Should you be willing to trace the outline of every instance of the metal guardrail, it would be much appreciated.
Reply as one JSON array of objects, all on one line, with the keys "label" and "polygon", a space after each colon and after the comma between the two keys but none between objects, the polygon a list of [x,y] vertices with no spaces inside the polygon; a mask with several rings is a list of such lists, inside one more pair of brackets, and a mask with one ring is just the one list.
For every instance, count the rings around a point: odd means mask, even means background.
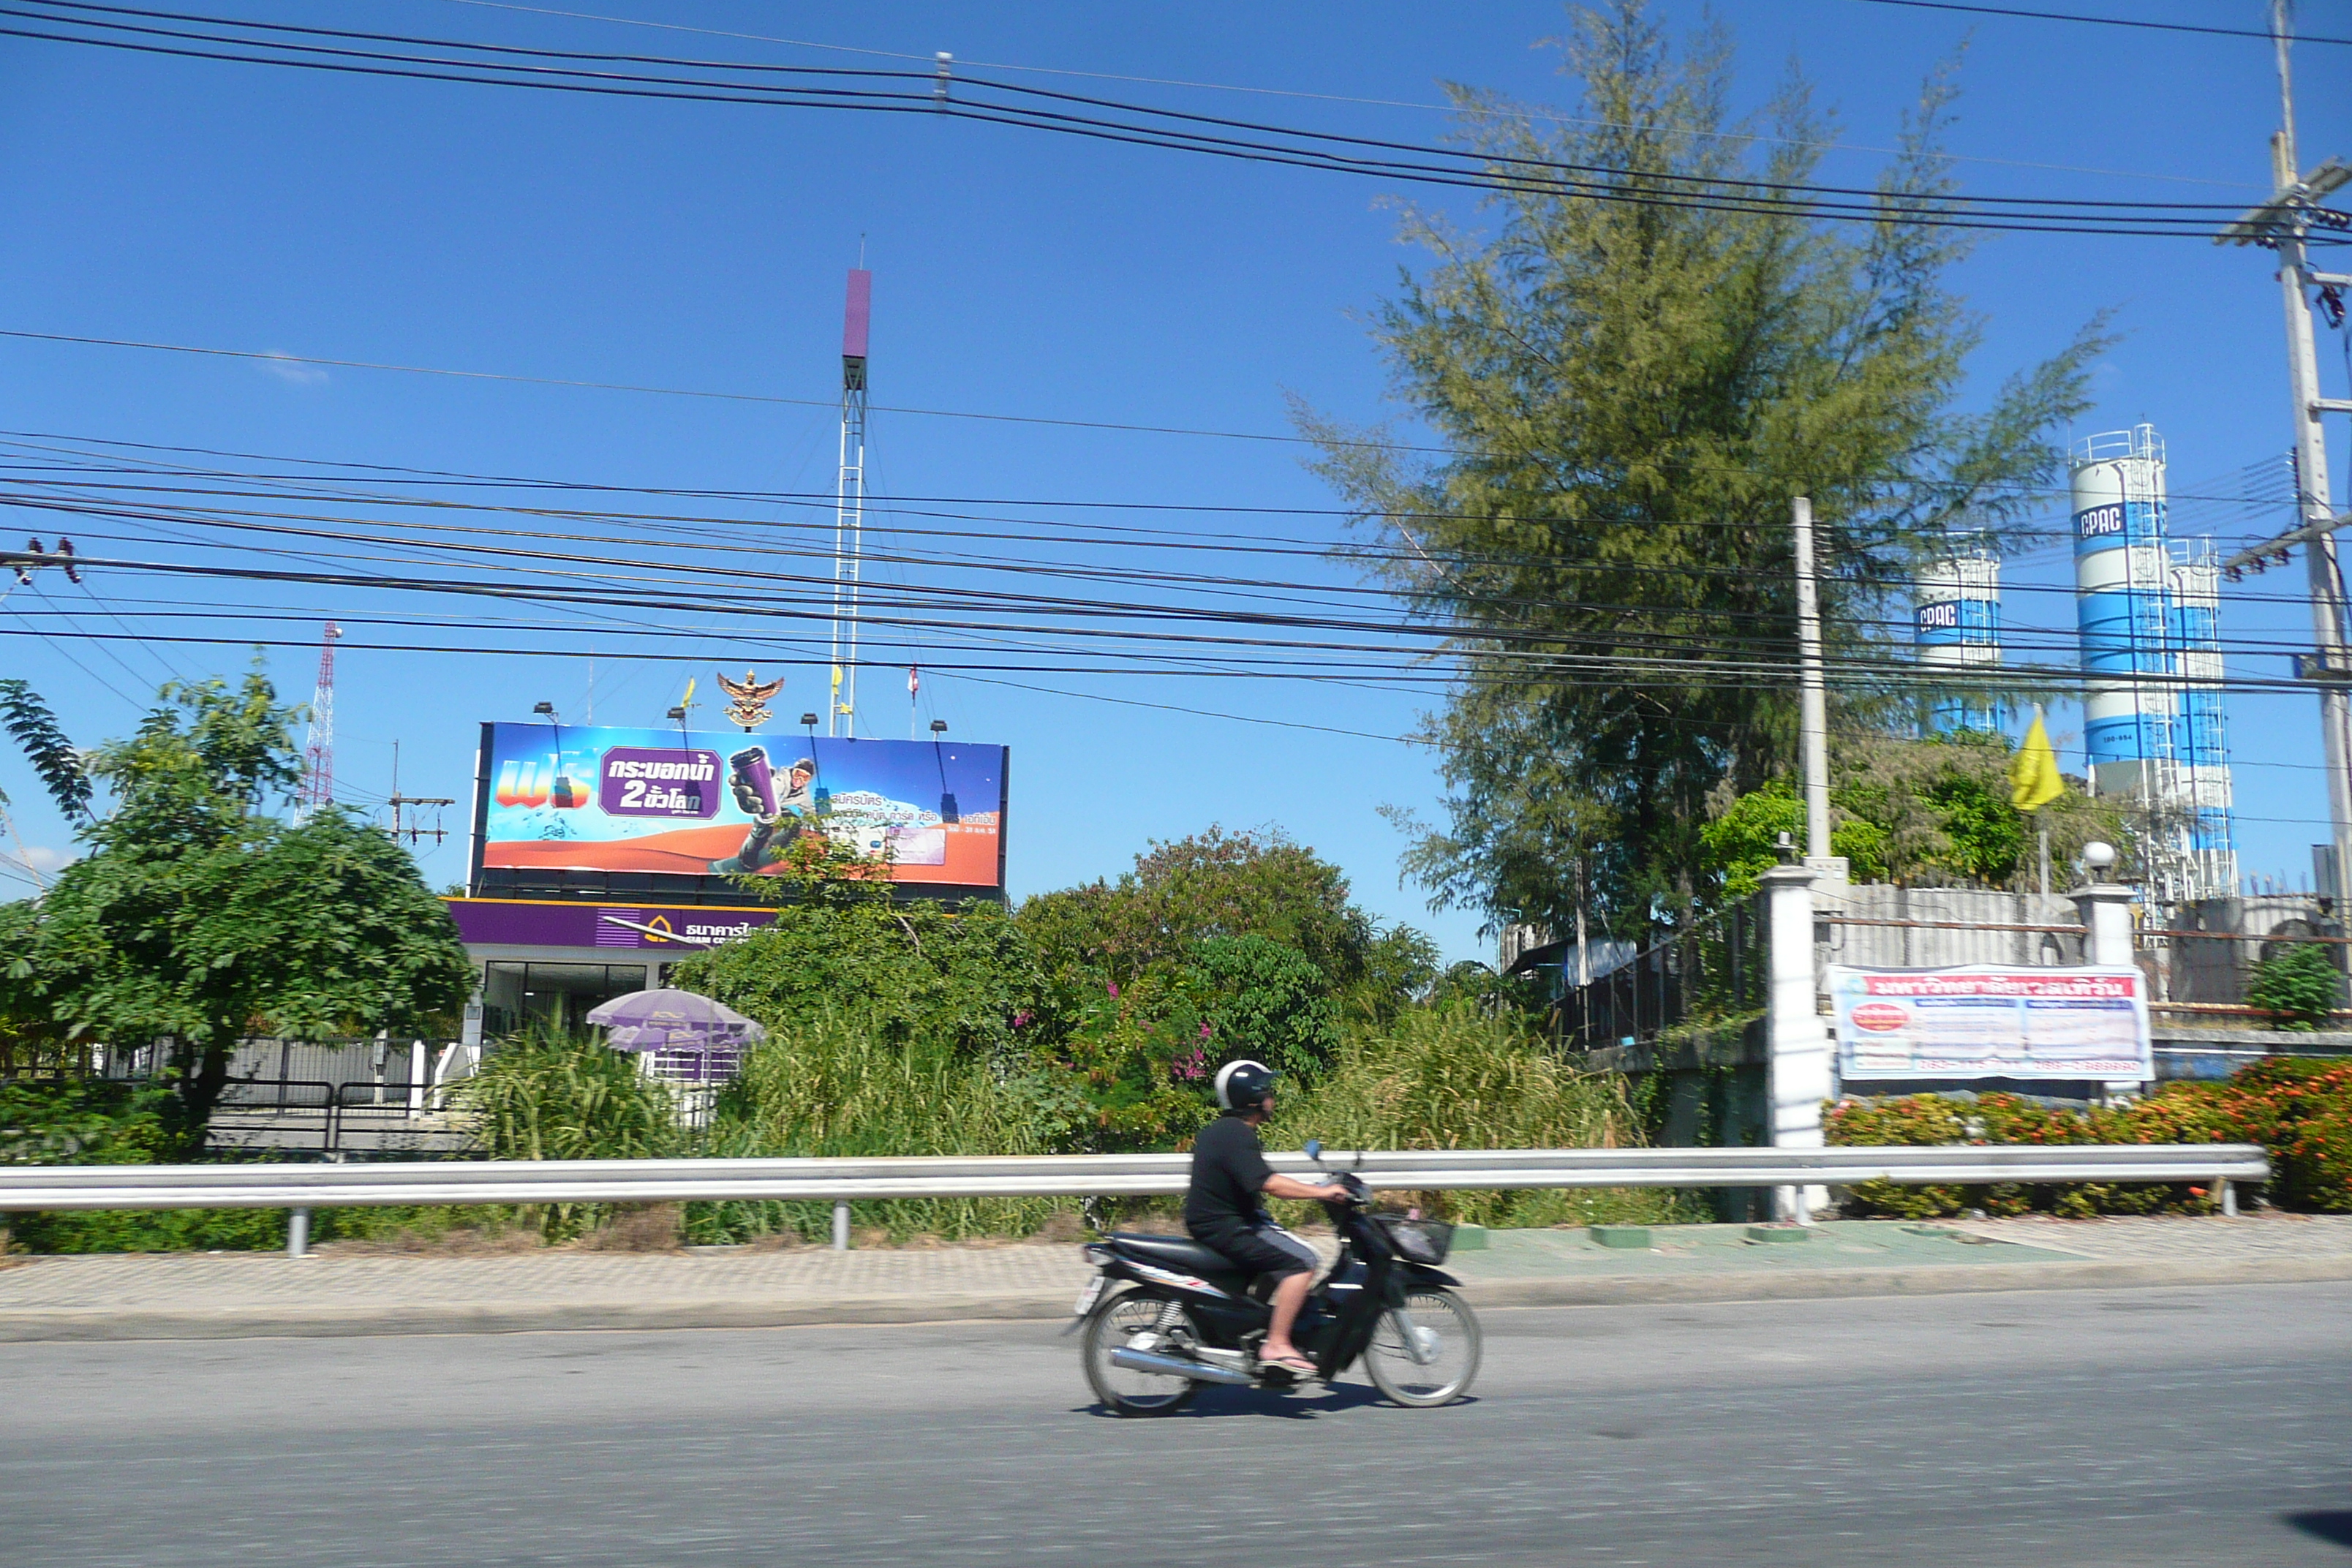
[{"label": "metal guardrail", "polygon": [[[641,1203],[733,1200],[832,1201],[836,1246],[845,1245],[848,1203],[883,1199],[1178,1194],[1186,1189],[1192,1159],[1184,1153],[1074,1156],[606,1161],[143,1166],[37,1166],[0,1168],[0,1211],[281,1207],[295,1211],[289,1251],[305,1250],[309,1211],[316,1207],[452,1204]],[[2231,1183],[2267,1180],[2271,1167],[2261,1147],[2231,1144],[2037,1146],[1845,1146],[1822,1148],[1368,1152],[1359,1173],[1373,1189],[1407,1191],[1551,1188],[1849,1185],[1866,1181],[1969,1184],[2021,1182],[2210,1182],[2231,1213]],[[1274,1154],[1269,1163],[1283,1172],[1307,1174],[1317,1168],[1302,1154]],[[1344,1167],[1356,1156],[1334,1152],[1326,1165]]]}]

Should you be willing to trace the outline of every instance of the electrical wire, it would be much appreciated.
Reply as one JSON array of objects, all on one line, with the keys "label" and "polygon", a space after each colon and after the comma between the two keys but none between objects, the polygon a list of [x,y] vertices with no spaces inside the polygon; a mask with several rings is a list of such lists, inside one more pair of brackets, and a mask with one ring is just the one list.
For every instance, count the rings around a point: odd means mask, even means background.
[{"label": "electrical wire", "polygon": [[[2074,198],[1980,197],[1888,184],[1870,189],[1620,169],[1352,136],[1172,110],[963,76],[947,76],[566,51],[305,26],[60,0],[0,6],[0,16],[77,31],[0,26],[0,34],[71,44],[239,63],[603,95],[877,112],[926,113],[1203,155],[1415,183],[1709,212],[1979,230],[2213,238],[2237,213],[2218,205]],[[652,75],[646,67],[701,75]],[[381,45],[443,51],[417,55]]]}]

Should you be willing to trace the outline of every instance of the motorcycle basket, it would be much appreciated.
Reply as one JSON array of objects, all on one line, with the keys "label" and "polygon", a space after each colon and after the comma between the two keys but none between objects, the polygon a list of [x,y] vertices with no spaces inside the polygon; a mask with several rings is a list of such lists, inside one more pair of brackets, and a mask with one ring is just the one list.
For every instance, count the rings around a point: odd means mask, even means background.
[{"label": "motorcycle basket", "polygon": [[1431,1266],[1442,1265],[1449,1253],[1454,1226],[1445,1221],[1391,1215],[1381,1215],[1375,1216],[1391,1246],[1399,1256],[1411,1262]]}]

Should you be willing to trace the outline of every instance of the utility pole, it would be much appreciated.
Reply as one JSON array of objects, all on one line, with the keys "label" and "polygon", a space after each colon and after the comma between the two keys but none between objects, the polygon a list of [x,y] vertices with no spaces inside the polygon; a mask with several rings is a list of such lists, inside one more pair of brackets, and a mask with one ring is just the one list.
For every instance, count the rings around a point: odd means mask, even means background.
[{"label": "utility pole", "polygon": [[[2322,415],[2352,413],[2352,400],[2321,397],[2309,291],[2334,291],[2338,302],[2352,276],[2315,270],[2308,259],[2306,238],[2315,224],[2333,228],[2352,226],[2352,220],[2317,205],[2325,196],[2352,180],[2352,168],[2333,157],[2305,174],[2297,174],[2287,0],[2273,0],[2273,26],[2282,98],[2282,130],[2271,139],[2274,195],[2229,226],[2217,242],[2258,245],[2276,251],[2285,313],[2298,484],[2296,528],[2226,561],[2223,570],[2234,580],[2243,569],[2300,544],[2305,549],[2316,655],[2297,666],[2318,687],[2327,792],[2338,881],[2352,870],[2352,667],[2347,663],[2344,594],[2335,535],[2352,517],[2334,510]],[[2352,889],[2333,889],[2340,900]]]},{"label": "utility pole", "polygon": [[1791,500],[1801,667],[1801,753],[1807,829],[1807,864],[1827,861],[1832,856],[1831,810],[1826,745],[1826,699],[1811,499],[1800,496]]}]

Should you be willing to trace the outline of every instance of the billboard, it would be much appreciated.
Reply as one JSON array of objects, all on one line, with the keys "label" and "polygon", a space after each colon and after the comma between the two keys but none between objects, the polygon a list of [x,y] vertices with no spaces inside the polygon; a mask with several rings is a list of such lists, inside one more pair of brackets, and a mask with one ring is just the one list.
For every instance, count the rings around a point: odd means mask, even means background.
[{"label": "billboard", "polygon": [[1845,1080],[1990,1078],[2122,1080],[2153,1079],[2146,978],[2137,968],[2106,966],[2060,968],[1973,966],[1927,970],[1880,970],[1832,965],[1828,970],[1842,1078]]},{"label": "billboard", "polygon": [[475,803],[477,868],[699,877],[776,873],[786,847],[803,834],[818,833],[868,858],[888,858],[896,882],[979,889],[1002,889],[1006,749],[966,743],[522,723],[485,723]]}]

